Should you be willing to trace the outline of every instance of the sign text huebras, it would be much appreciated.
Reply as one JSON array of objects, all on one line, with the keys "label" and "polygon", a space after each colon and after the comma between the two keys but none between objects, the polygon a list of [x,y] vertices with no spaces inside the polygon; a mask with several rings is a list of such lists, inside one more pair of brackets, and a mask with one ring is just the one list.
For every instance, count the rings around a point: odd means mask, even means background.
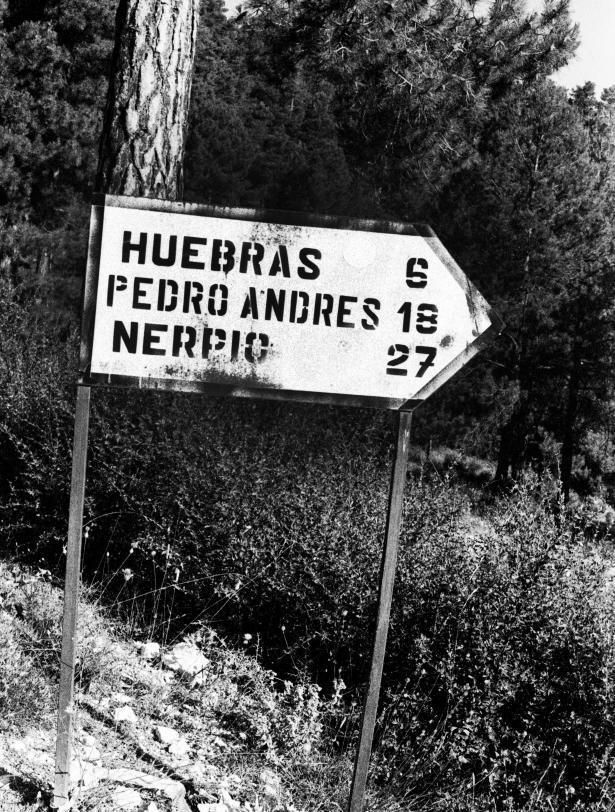
[{"label": "sign text huebras", "polygon": [[247,387],[409,400],[474,342],[491,324],[487,310],[469,301],[468,292],[437,255],[426,238],[400,234],[294,225],[283,225],[142,209],[105,206],[101,243],[90,373],[96,375],[240,385]]}]

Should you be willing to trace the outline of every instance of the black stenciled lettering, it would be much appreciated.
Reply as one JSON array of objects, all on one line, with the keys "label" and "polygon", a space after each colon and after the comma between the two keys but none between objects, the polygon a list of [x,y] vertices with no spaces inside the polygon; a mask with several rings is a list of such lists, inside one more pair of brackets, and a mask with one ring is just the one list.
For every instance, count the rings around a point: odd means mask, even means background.
[{"label": "black stenciled lettering", "polygon": [[254,319],[258,319],[258,303],[255,288],[251,286],[246,295],[240,316],[240,318],[245,318],[250,317]]},{"label": "black stenciled lettering", "polygon": [[114,299],[114,295],[115,291],[121,292],[126,290],[128,281],[126,276],[111,274],[108,279],[107,302],[107,307],[112,307]]},{"label": "black stenciled lettering", "polygon": [[239,268],[239,273],[246,273],[248,269],[248,265],[251,264],[254,273],[260,276],[262,272],[260,264],[264,256],[265,252],[264,246],[256,242],[244,242],[242,245]]},{"label": "black stenciled lettering", "polygon": [[[263,361],[267,354],[267,349],[269,345],[269,338],[266,334],[250,332],[246,337],[245,358],[250,362],[255,363],[259,363]],[[257,347],[257,351],[255,354],[255,343]]]},{"label": "black stenciled lettering", "polygon": [[430,334],[436,332],[438,320],[438,307],[433,304],[420,304],[417,310],[417,332],[424,334]]},{"label": "black stenciled lettering", "polygon": [[228,287],[223,284],[215,284],[210,286],[208,300],[208,313],[213,316],[222,316],[226,314],[228,305]]},{"label": "black stenciled lettering", "polygon": [[207,238],[190,237],[186,236],[183,241],[182,258],[181,266],[185,269],[196,270],[205,270],[205,262],[196,260],[193,258],[198,256],[198,246],[203,246],[207,244]]},{"label": "black stenciled lettering", "polygon": [[140,233],[139,242],[135,243],[131,242],[132,238],[132,233],[129,231],[124,231],[122,249],[122,263],[129,263],[131,260],[130,254],[135,250],[138,255],[137,264],[145,264],[146,259],[147,237],[147,233],[142,232]]},{"label": "black stenciled lettering", "polygon": [[320,250],[312,248],[302,248],[299,253],[299,261],[304,264],[297,267],[297,273],[300,278],[306,280],[313,280],[319,277],[320,273],[320,268],[312,260],[319,260],[322,258],[322,254]]},{"label": "black stenciled lettering", "polygon": [[355,323],[347,320],[352,314],[352,312],[348,305],[358,302],[357,297],[351,296],[341,295],[338,300],[337,319],[337,328],[355,328]]},{"label": "black stenciled lettering", "polygon": [[274,276],[280,273],[286,278],[290,278],[290,269],[287,249],[285,245],[280,245],[277,250],[271,265],[269,273],[270,276]]},{"label": "black stenciled lettering", "polygon": [[421,361],[416,376],[418,378],[423,377],[427,370],[435,365],[435,360],[437,353],[437,348],[422,346],[416,346],[416,353],[419,354],[425,355],[425,360]]},{"label": "black stenciled lettering", "polygon": [[376,313],[381,307],[380,301],[374,298],[367,298],[364,300],[363,309],[367,318],[363,318],[361,321],[362,328],[366,330],[375,330],[379,323],[379,318]]},{"label": "black stenciled lettering", "polygon": [[238,359],[241,337],[241,333],[235,329],[232,333],[231,342],[231,361],[235,361]]},{"label": "black stenciled lettering", "polygon": [[173,235],[169,236],[169,241],[166,254],[163,258],[161,251],[162,235],[158,233],[155,233],[153,239],[152,260],[155,265],[163,267],[169,267],[175,264],[177,252],[177,236]]},{"label": "black stenciled lettering", "polygon": [[142,288],[143,285],[153,285],[154,280],[150,278],[140,277],[134,277],[133,298],[132,305],[133,309],[140,309],[147,310],[151,309],[151,304],[147,302],[142,302],[141,299],[147,296],[148,291]]},{"label": "black stenciled lettering", "polygon": [[212,246],[211,271],[228,273],[235,266],[235,244],[228,240],[214,239]]},{"label": "black stenciled lettering", "polygon": [[[309,296],[306,292],[293,290],[292,292],[291,290],[289,319],[291,323],[302,324],[307,322],[309,313],[308,309],[309,301]],[[301,309],[298,315],[297,313],[297,306],[301,296]]]},{"label": "black stenciled lettering", "polygon": [[408,370],[402,366],[408,359],[410,350],[406,345],[398,344],[393,344],[388,349],[388,354],[391,358],[387,364],[386,373],[390,375],[399,376],[407,376]]},{"label": "black stenciled lettering", "polygon": [[315,297],[313,321],[314,325],[319,325],[321,317],[325,326],[331,326],[331,314],[333,310],[334,302],[333,296],[329,294],[317,293]]},{"label": "black stenciled lettering", "polygon": [[283,321],[285,308],[286,291],[282,289],[278,291],[271,289],[267,289],[266,293],[264,319],[269,322],[274,314],[277,321]]},{"label": "black stenciled lettering", "polygon": [[143,348],[143,354],[160,356],[166,354],[166,349],[157,346],[160,342],[163,334],[168,331],[168,325],[160,324],[153,324],[147,323],[144,325]]},{"label": "black stenciled lettering", "polygon": [[410,332],[411,326],[412,306],[412,302],[405,302],[399,309],[397,312],[402,315],[402,332]]},{"label": "black stenciled lettering", "polygon": [[138,332],[138,322],[130,322],[130,331],[127,330],[123,322],[119,321],[114,321],[112,349],[113,353],[121,353],[122,343],[129,354],[134,354],[137,352]]},{"label": "black stenciled lettering", "polygon": [[[168,312],[173,311],[177,306],[179,287],[178,283],[174,280],[169,280],[161,279],[159,282],[157,306],[157,310],[161,312],[163,311]],[[170,297],[167,302],[167,291],[170,291]]]},{"label": "black stenciled lettering", "polygon": [[[406,282],[407,286],[414,289],[418,289],[426,287],[427,283],[427,274],[424,272],[428,270],[428,262],[423,258],[412,258],[407,261],[406,276]],[[423,269],[422,271],[416,270],[417,266]]]},{"label": "black stenciled lettering", "polygon": [[201,303],[204,297],[204,287],[200,282],[194,281],[186,281],[184,285],[183,306],[182,311],[187,314],[191,310],[196,314],[201,314]]},{"label": "black stenciled lettering", "polygon": [[[218,328],[214,329],[209,327],[205,327],[203,332],[202,351],[202,356],[204,359],[208,359],[212,350],[217,351],[223,349],[226,343],[226,330]],[[215,345],[212,340],[215,336],[216,342]]]},{"label": "black stenciled lettering", "polygon": [[182,348],[188,357],[193,358],[194,354],[193,349],[195,345],[197,336],[196,328],[189,326],[175,325],[173,331],[172,354],[174,357],[178,357]]}]

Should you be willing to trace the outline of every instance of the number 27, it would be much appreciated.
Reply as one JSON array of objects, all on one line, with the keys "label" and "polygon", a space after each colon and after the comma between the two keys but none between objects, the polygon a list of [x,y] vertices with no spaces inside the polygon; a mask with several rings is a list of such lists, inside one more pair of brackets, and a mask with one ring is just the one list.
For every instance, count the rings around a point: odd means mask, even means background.
[{"label": "number 27", "polygon": [[[408,375],[408,370],[404,365],[408,359],[410,354],[410,348],[402,344],[394,344],[389,347],[388,354],[391,358],[387,364],[386,373],[390,375],[404,376]],[[417,354],[425,356],[424,360],[420,361],[416,377],[421,378],[428,369],[434,366],[437,349],[432,347],[418,346],[414,349]]]}]

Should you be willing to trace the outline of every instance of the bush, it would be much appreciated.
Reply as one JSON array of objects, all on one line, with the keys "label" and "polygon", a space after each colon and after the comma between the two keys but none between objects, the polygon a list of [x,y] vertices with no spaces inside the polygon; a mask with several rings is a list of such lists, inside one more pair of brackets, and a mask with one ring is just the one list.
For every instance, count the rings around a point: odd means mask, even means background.
[{"label": "bush", "polygon": [[[428,791],[445,808],[461,808],[463,799],[473,808],[518,808],[535,803],[561,809],[603,801],[609,790],[613,733],[612,645],[615,616],[611,591],[604,581],[605,562],[574,529],[574,525],[533,487],[523,486],[489,512],[490,533],[432,537],[427,544],[416,546],[413,558],[403,559],[396,600],[407,605],[396,639],[406,641],[391,654],[395,681],[388,685],[378,753],[378,780],[393,782],[403,796],[414,797]],[[469,798],[484,798],[473,807]]]},{"label": "bush", "polygon": [[64,541],[69,494],[70,446],[74,409],[74,389],[71,385],[71,370],[76,368],[75,341],[60,342],[38,322],[36,308],[28,309],[20,300],[19,291],[4,279],[0,279],[0,501],[0,520],[7,550],[24,560],[45,564],[52,560],[54,567],[59,562]]}]

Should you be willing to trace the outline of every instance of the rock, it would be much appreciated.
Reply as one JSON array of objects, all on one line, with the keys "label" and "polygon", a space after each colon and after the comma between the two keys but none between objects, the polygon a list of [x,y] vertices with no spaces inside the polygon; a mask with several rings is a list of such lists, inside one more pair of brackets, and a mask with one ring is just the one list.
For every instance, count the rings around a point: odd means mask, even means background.
[{"label": "rock", "polygon": [[127,787],[123,787],[115,790],[112,794],[111,799],[114,806],[121,810],[130,810],[137,809],[142,803],[142,797],[136,790]]},{"label": "rock", "polygon": [[178,673],[194,677],[194,684],[202,684],[204,680],[203,672],[207,669],[210,661],[205,657],[199,648],[195,644],[184,641],[176,644],[162,655],[162,663],[168,668]]},{"label": "rock", "polygon": [[198,785],[208,785],[215,782],[219,777],[219,771],[214,765],[208,764],[204,764],[200,761],[196,761],[188,766],[187,769],[188,774],[194,783]]},{"label": "rock", "polygon": [[182,758],[186,756],[189,752],[191,748],[190,747],[186,740],[182,738],[178,738],[176,741],[172,742],[168,748],[168,752],[172,755],[178,758]]},{"label": "rock", "polygon": [[198,803],[197,808],[198,812],[229,812],[228,807],[223,803]]},{"label": "rock", "polygon": [[140,656],[145,659],[148,660],[154,659],[160,656],[160,645],[155,642],[148,642],[143,644],[140,651]]},{"label": "rock", "polygon": [[117,725],[121,722],[126,722],[130,724],[135,724],[137,720],[136,714],[133,709],[128,706],[124,706],[114,709],[114,721]]},{"label": "rock", "polygon": [[158,740],[159,741],[166,746],[170,745],[177,741],[180,737],[179,733],[172,728],[158,724],[155,729],[155,735]]},{"label": "rock", "polygon": [[156,804],[155,802],[151,802],[148,806],[146,810],[146,812],[159,812],[159,808]]},{"label": "rock", "polygon": [[116,692],[112,694],[111,698],[114,703],[122,705],[129,705],[133,702],[133,698],[125,693]]},{"label": "rock", "polygon": [[183,784],[172,779],[159,777],[128,768],[114,768],[106,771],[106,780],[136,786],[151,791],[164,793],[171,801],[174,812],[192,812],[185,799],[185,788]]}]

